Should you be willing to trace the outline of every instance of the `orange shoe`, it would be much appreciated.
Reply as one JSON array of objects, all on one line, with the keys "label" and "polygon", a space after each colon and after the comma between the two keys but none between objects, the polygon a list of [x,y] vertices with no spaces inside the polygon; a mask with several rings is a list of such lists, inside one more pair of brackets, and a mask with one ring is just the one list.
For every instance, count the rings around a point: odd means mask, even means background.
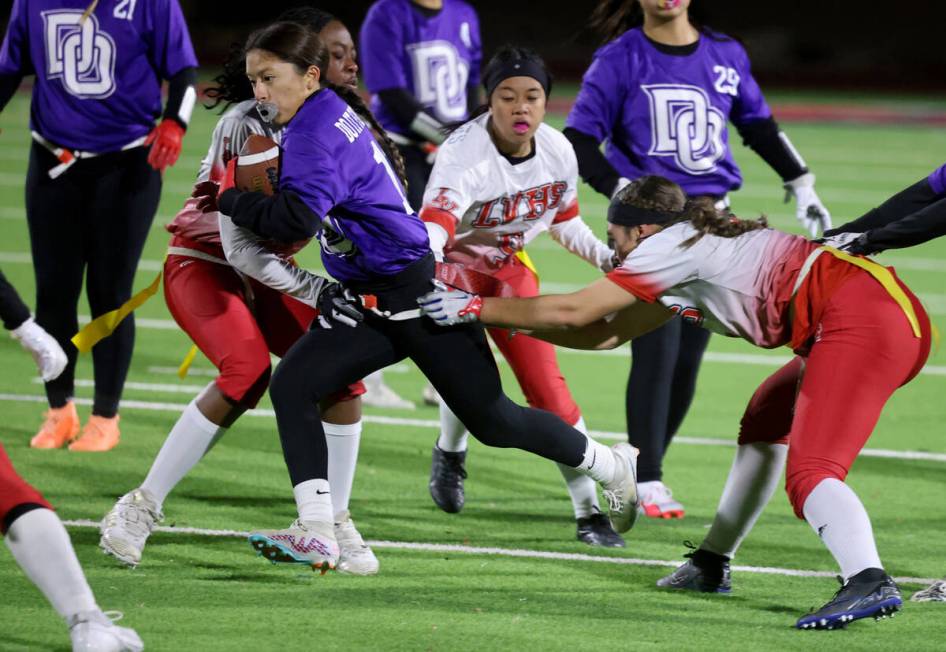
[{"label": "orange shoe", "polygon": [[62,408],[50,408],[44,415],[45,419],[38,433],[31,439],[30,444],[31,448],[46,449],[59,449],[74,439],[79,433],[80,423],[74,402],[69,400]]},{"label": "orange shoe", "polygon": [[92,415],[86,424],[79,438],[69,445],[69,451],[88,452],[102,452],[110,450],[119,443],[120,433],[118,426],[119,416],[108,418]]}]

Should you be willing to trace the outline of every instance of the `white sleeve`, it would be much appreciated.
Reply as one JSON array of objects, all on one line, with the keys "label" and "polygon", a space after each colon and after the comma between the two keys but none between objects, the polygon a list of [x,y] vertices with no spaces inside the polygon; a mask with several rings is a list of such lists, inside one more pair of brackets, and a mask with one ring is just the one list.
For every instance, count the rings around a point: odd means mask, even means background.
[{"label": "white sleeve", "polygon": [[249,230],[235,225],[227,215],[219,214],[219,225],[221,243],[227,260],[235,269],[265,285],[288,295],[312,307],[318,307],[318,297],[329,280],[292,264],[261,245],[261,239]]},{"label": "white sleeve", "polygon": [[613,268],[612,260],[614,253],[606,244],[600,241],[579,215],[565,221],[551,224],[549,228],[550,236],[570,252],[582,258],[603,272],[610,272]]},{"label": "white sleeve", "polygon": [[444,257],[444,248],[449,239],[449,236],[445,228],[439,223],[431,221],[427,221],[424,223],[427,230],[431,250],[434,254],[436,262],[442,262]]}]

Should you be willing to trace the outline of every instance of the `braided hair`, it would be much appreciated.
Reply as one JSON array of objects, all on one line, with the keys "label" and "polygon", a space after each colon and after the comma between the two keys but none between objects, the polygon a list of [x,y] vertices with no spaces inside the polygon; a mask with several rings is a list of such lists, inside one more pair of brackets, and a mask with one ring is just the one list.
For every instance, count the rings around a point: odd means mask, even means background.
[{"label": "braided hair", "polygon": [[[232,105],[255,97],[252,88],[246,76],[245,65],[245,49],[242,43],[232,43],[223,66],[223,72],[212,79],[215,85],[208,88],[204,93],[213,101],[205,107],[211,110],[222,104],[221,114]],[[303,5],[286,10],[278,17],[276,22],[291,22],[309,28],[317,33],[322,31],[329,22],[336,20],[335,16],[327,12],[311,6]]]},{"label": "braided hair", "polygon": [[664,228],[680,222],[688,222],[698,232],[683,243],[683,247],[690,247],[707,234],[728,238],[736,237],[750,231],[767,228],[768,224],[765,215],[753,220],[740,219],[728,212],[716,209],[714,200],[709,197],[698,197],[688,200],[686,194],[679,185],[663,177],[655,175],[647,175],[633,181],[617,193],[615,201],[644,209],[668,213],[680,213],[679,217],[665,224]]}]

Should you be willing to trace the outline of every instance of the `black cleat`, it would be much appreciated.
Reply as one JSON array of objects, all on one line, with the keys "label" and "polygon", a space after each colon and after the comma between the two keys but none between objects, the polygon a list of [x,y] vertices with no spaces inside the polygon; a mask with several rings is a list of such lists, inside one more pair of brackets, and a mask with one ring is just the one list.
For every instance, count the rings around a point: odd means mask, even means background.
[{"label": "black cleat", "polygon": [[847,624],[855,620],[868,617],[878,619],[893,615],[902,607],[902,599],[898,586],[888,574],[879,568],[868,568],[853,576],[846,582],[838,578],[842,585],[833,598],[820,609],[801,618],[795,623],[798,629],[832,629],[845,628]]},{"label": "black cleat", "polygon": [[591,546],[610,547],[625,547],[625,541],[612,527],[608,516],[600,512],[595,512],[591,516],[577,519],[577,539]]},{"label": "black cleat", "polygon": [[454,453],[442,451],[436,444],[433,450],[431,472],[429,487],[431,496],[438,507],[448,513],[459,513],[464,505],[464,479],[468,476],[464,466],[466,455],[466,451]]},{"label": "black cleat", "polygon": [[676,569],[673,573],[658,580],[656,585],[661,588],[696,591],[700,592],[729,594],[731,590],[731,575],[729,558],[706,550],[695,548],[691,542],[685,541],[685,545],[693,551],[685,555],[688,561]]}]

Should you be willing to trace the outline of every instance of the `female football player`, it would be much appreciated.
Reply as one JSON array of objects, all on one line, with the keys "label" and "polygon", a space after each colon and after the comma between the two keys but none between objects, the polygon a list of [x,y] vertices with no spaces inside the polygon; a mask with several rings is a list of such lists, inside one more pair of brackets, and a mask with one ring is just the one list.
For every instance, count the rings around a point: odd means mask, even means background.
[{"label": "female football player", "polygon": [[[747,221],[717,211],[709,199],[698,200],[683,211],[685,196],[680,186],[662,177],[644,176],[619,191],[608,212],[609,232],[623,263],[604,278],[573,294],[523,299],[479,298],[461,290],[436,291],[419,300],[423,310],[443,326],[479,320],[489,325],[540,330],[538,336],[575,348],[610,348],[655,328],[677,311],[704,327],[767,348],[789,344],[797,356],[760,385],[742,418],[738,450],[711,529],[690,560],[657,584],[662,587],[713,592],[730,592],[730,560],[771,496],[787,456],[786,489],[796,515],[810,524],[838,562],[844,582],[840,591],[821,610],[798,619],[798,628],[834,628],[855,619],[894,612],[902,605],[898,587],[882,568],[866,509],[844,481],[850,466],[869,437],[887,398],[921,370],[930,349],[930,321],[914,294],[889,270],[865,259],[765,227],[765,220]],[[857,396],[857,410],[850,410],[850,396]]]},{"label": "female football player", "polygon": [[[92,318],[119,308],[130,296],[135,271],[159,201],[162,172],[176,161],[195,100],[196,60],[178,0],[157,0],[145,3],[99,3],[86,0],[15,0],[0,56],[0,111],[26,75],[35,74],[30,123],[33,139],[26,182],[26,209],[37,290],[36,322],[56,338],[70,359],[64,372],[45,386],[50,409],[31,445],[36,448],[59,448],[70,442],[70,451],[107,451],[120,439],[118,406],[134,349],[134,318],[125,319],[112,334],[92,349],[95,391],[91,417],[82,430],[73,400],[76,349],[69,340],[78,330],[77,306],[84,276]],[[169,80],[168,100],[161,114],[161,80]]]},{"label": "female football player", "polygon": [[626,442],[613,449],[598,444],[550,413],[516,406],[502,393],[497,370],[481,328],[439,329],[418,314],[415,298],[431,288],[435,265],[426,230],[404,196],[402,159],[354,90],[332,85],[326,88],[319,66],[324,46],[316,34],[283,21],[253,33],[246,44],[247,70],[258,101],[274,105],[278,121],[288,124],[284,136],[279,190],[272,196],[226,187],[217,200],[222,213],[260,236],[288,243],[319,234],[326,270],[341,283],[320,288],[320,319],[288,352],[273,374],[270,392],[300,517],[288,529],[254,534],[250,541],[267,559],[332,567],[339,553],[333,530],[325,444],[318,402],[332,392],[377,369],[410,356],[473,435],[490,445],[520,448],[584,471],[605,486],[615,530],[626,531],[636,515],[636,486],[633,480],[634,451]]},{"label": "female football player", "polygon": [[[190,199],[168,228],[173,233],[164,272],[166,302],[176,321],[220,371],[217,379],[187,406],[170,433],[142,485],[121,497],[102,522],[101,548],[132,567],[140,562],[143,548],[156,522],[163,518],[162,504],[169,493],[246,410],[254,407],[264,393],[271,375],[270,352],[280,356],[305,332],[316,314],[311,298],[325,280],[302,270],[243,233],[234,233],[228,219],[221,230],[214,206],[198,207],[196,199]],[[357,382],[325,399],[325,433],[332,459],[333,523],[341,549],[340,570],[354,574],[372,574],[378,571],[378,560],[364,543],[349,516],[348,507],[361,433],[361,384]],[[250,134],[264,134],[279,142],[286,124],[280,120],[264,120],[251,93],[241,52],[228,62],[210,96],[231,105],[215,127],[209,151],[198,174],[198,189],[214,184],[222,178],[227,161],[237,154]],[[310,7],[287,11],[282,17],[319,32],[328,46],[319,62],[329,80],[352,89],[358,85],[353,41],[344,25],[330,14]],[[294,298],[270,286],[287,289],[286,277],[300,282]]]},{"label": "female football player", "polygon": [[[727,122],[732,121],[747,144],[777,172],[797,201],[797,216],[811,234],[830,225],[828,213],[814,192],[814,178],[774,119],[752,74],[746,53],[737,40],[695,25],[689,19],[690,0],[601,0],[593,15],[592,24],[607,40],[584,75],[578,98],[566,121],[565,134],[574,145],[582,178],[600,193],[610,198],[631,179],[656,173],[676,181],[690,197],[707,196],[728,206],[727,194],[739,188],[743,180],[728,144]],[[662,459],[693,398],[699,366],[710,334],[683,316],[667,323],[664,327],[631,342],[632,364],[627,387],[626,410],[629,441],[641,450],[639,470],[644,514],[659,518],[682,517],[685,510],[662,481]],[[599,148],[600,142],[607,141],[604,155]]]},{"label": "female football player", "polygon": [[[577,164],[571,144],[555,129],[543,123],[551,78],[541,58],[529,49],[507,46],[496,53],[483,73],[488,106],[478,117],[457,129],[440,148],[421,213],[436,257],[489,275],[504,283],[515,296],[538,295],[538,279],[516,255],[529,241],[544,231],[570,251],[604,272],[611,269],[613,252],[594,235],[580,217],[577,199]],[[489,334],[512,368],[530,406],[550,411],[582,432],[586,432],[585,423],[558,367],[552,344],[500,329],[491,329]],[[465,428],[447,406],[441,405],[441,435],[433,450],[430,490],[435,502],[447,512],[459,512],[463,505],[464,464],[467,446]],[[598,508],[595,482],[568,465],[559,465],[573,502],[579,539],[592,545],[619,546],[624,543]]]}]

